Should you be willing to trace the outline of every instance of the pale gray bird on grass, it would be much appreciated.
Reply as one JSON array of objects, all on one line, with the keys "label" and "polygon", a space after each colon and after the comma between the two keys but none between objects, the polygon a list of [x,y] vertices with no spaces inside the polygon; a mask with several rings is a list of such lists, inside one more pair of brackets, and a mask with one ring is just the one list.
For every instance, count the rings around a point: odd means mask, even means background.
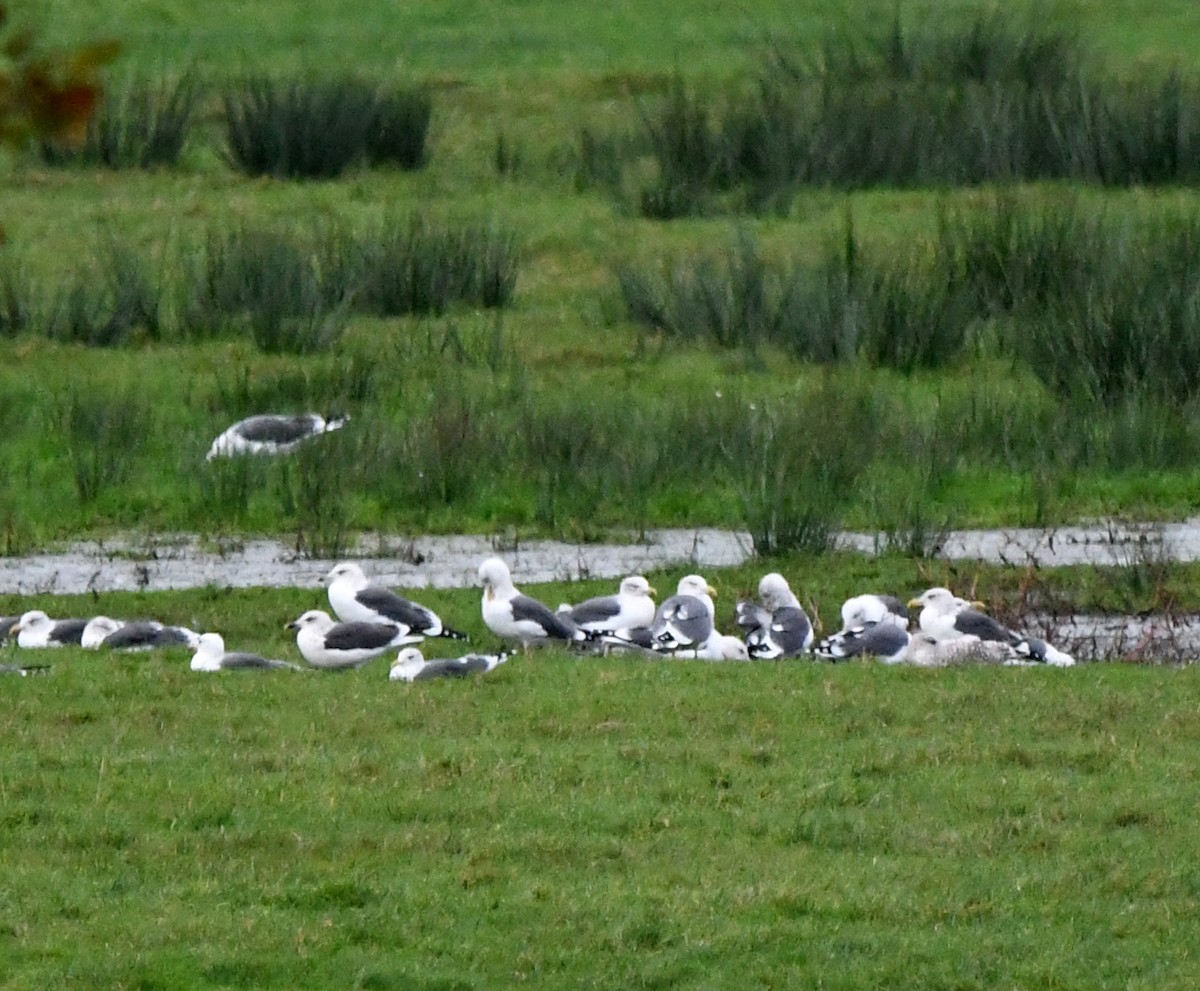
[{"label": "pale gray bird on grass", "polygon": [[[814,640],[814,632],[810,619],[784,577],[778,573],[769,573],[760,580],[759,587],[760,607],[756,609],[753,603],[741,603],[738,608],[738,622],[745,630],[753,621],[759,624],[756,628],[747,630],[746,641],[748,652],[752,658],[771,659],[796,657],[808,650]],[[769,615],[769,622],[763,622],[764,614]]]},{"label": "pale gray bird on grass", "polygon": [[667,652],[690,649],[695,650],[702,648],[714,630],[715,607],[712,600],[716,592],[701,575],[687,575],[678,582],[676,594],[665,600],[658,608],[650,629],[654,649]]}]

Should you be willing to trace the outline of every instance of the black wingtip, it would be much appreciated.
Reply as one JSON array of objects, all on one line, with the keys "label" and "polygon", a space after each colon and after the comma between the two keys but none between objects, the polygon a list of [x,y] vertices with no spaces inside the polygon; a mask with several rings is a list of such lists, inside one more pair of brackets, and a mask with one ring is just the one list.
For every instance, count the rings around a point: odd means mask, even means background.
[{"label": "black wingtip", "polygon": [[470,641],[470,635],[444,626],[439,637],[457,640],[466,641]]}]

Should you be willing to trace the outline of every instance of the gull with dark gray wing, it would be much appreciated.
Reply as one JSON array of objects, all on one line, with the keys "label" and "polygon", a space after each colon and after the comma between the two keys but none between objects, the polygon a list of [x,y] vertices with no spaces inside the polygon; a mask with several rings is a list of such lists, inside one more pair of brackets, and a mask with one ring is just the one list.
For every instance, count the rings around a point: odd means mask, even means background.
[{"label": "gull with dark gray wing", "polygon": [[296,415],[278,414],[260,414],[243,419],[229,427],[214,440],[206,456],[206,460],[243,454],[272,455],[288,453],[309,439],[342,428],[349,420],[348,416],[326,418],[316,413],[305,413]]},{"label": "gull with dark gray wing", "polygon": [[507,660],[509,655],[503,652],[491,655],[472,653],[456,658],[438,658],[426,659],[417,647],[405,647],[392,662],[388,680],[409,682],[451,678],[461,678],[490,672]]},{"label": "gull with dark gray wing", "polygon": [[303,670],[299,665],[283,660],[268,659],[257,654],[244,652],[226,652],[223,638],[220,634],[211,632],[201,635],[195,652],[190,663],[191,670],[199,672],[212,672],[224,670],[274,670],[278,669]]},{"label": "gull with dark gray wing", "polygon": [[79,619],[53,620],[43,610],[31,610],[24,613],[16,624],[9,629],[10,637],[15,633],[18,646],[23,648],[32,649],[63,646],[69,644],[78,645],[89,620]]},{"label": "gull with dark gray wing", "polygon": [[506,641],[517,641],[525,650],[534,645],[555,641],[570,643],[586,641],[589,635],[579,628],[570,617],[557,614],[543,603],[521,593],[513,583],[508,565],[498,557],[484,559],[479,567],[478,576],[483,588],[481,607],[483,621],[495,635]]},{"label": "gull with dark gray wing", "polygon": [[423,637],[411,634],[395,624],[363,622],[337,623],[323,610],[308,610],[286,627],[296,632],[297,646],[307,662],[314,667],[327,670],[357,668],[380,656],[391,648],[421,642]]},{"label": "gull with dark gray wing", "polygon": [[465,634],[445,626],[439,616],[431,609],[401,596],[384,586],[368,579],[360,566],[352,562],[341,562],[327,573],[329,602],[334,612],[342,622],[388,622],[404,628],[405,632],[430,637],[444,637],[464,640],[469,638]]}]

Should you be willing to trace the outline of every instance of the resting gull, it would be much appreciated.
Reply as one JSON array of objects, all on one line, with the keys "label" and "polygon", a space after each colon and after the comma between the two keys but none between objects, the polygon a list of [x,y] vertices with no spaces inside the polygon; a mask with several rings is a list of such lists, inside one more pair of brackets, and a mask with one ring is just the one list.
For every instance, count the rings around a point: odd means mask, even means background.
[{"label": "resting gull", "polygon": [[342,622],[387,622],[402,627],[406,633],[420,634],[429,637],[444,637],[456,639],[469,639],[465,634],[444,626],[439,616],[431,609],[402,597],[384,586],[370,581],[357,563],[343,561],[330,570],[326,577],[329,583],[328,596],[333,611]]},{"label": "resting gull", "polygon": [[[617,631],[650,626],[655,614],[655,604],[652,597],[656,592],[644,576],[635,575],[626,577],[621,581],[617,595],[594,597],[566,609],[566,615],[580,628],[586,631],[596,633]],[[565,611],[560,606],[559,615]]]},{"label": "resting gull", "polygon": [[81,619],[53,620],[43,610],[31,610],[24,613],[19,620],[10,630],[10,636],[16,632],[18,646],[25,648],[35,648],[58,647],[69,644],[78,645],[88,621]]},{"label": "resting gull", "polygon": [[746,643],[736,636],[722,634],[714,629],[700,648],[672,651],[672,656],[679,658],[693,658],[714,661],[750,661],[751,657],[748,651]]},{"label": "resting gull", "polygon": [[885,663],[899,663],[905,660],[910,641],[909,632],[887,619],[851,627],[818,641],[813,654],[824,659],[837,661],[858,657],[877,657]]},{"label": "resting gull", "polygon": [[769,614],[769,622],[761,623],[762,613],[748,608],[739,608],[739,624],[750,622],[752,618],[760,620],[760,626],[747,633],[747,648],[751,657],[763,659],[789,658],[798,656],[808,650],[814,640],[814,631],[810,620],[785,578],[780,573],[769,573],[760,580],[759,589],[762,611]]},{"label": "resting gull", "polygon": [[889,622],[902,629],[907,629],[910,617],[908,608],[903,600],[895,596],[865,593],[847,599],[841,607],[842,627],[844,631],[874,623]]},{"label": "resting gull", "polygon": [[206,460],[242,454],[271,455],[290,452],[310,438],[339,429],[349,420],[348,416],[325,418],[315,412],[296,415],[276,414],[260,414],[243,419],[229,427],[214,440],[206,456]]},{"label": "resting gull", "polygon": [[678,582],[676,594],[665,600],[658,608],[651,626],[651,637],[656,650],[670,651],[691,649],[698,650],[705,644],[714,629],[715,608],[713,602],[716,592],[701,575],[686,575]]},{"label": "resting gull", "polygon": [[1032,664],[1045,664],[1050,666],[1063,667],[1074,666],[1076,662],[1073,656],[1055,647],[1042,639],[1033,637],[1022,637],[1014,646],[1014,651],[1019,659],[1023,659]]},{"label": "resting gull", "polygon": [[912,634],[908,650],[904,659],[905,663],[921,667],[941,667],[970,664],[1008,664],[1013,661],[1014,653],[1011,645],[995,640],[983,640],[972,634],[965,634],[953,639],[941,639],[922,630]]},{"label": "resting gull", "polygon": [[558,615],[542,602],[520,593],[513,583],[508,565],[501,558],[493,557],[485,560],[479,565],[478,576],[483,588],[481,608],[483,621],[491,631],[503,640],[519,642],[523,649],[550,641],[579,642],[588,639],[588,634],[578,628],[570,618]]},{"label": "resting gull", "polygon": [[307,662],[314,667],[331,670],[359,667],[380,656],[390,648],[421,642],[424,638],[414,635],[391,623],[363,622],[337,623],[323,610],[309,610],[287,625],[287,629],[295,630],[297,646]]},{"label": "resting gull", "polygon": [[218,633],[209,632],[200,636],[196,650],[190,662],[191,670],[201,672],[212,672],[224,670],[275,669],[304,670],[298,665],[284,660],[268,659],[256,654],[241,652],[226,652],[223,637]]},{"label": "resting gull", "polygon": [[90,619],[81,634],[80,646],[88,649],[143,650],[162,647],[185,646],[194,650],[199,646],[200,634],[185,627],[165,625],[156,620],[123,621],[100,615]]},{"label": "resting gull", "polygon": [[909,602],[910,608],[921,608],[918,620],[921,631],[941,640],[950,640],[966,636],[974,636],[984,641],[994,641],[1014,646],[1020,638],[993,618],[975,608],[975,604],[963,600],[944,587],[933,587]]},{"label": "resting gull", "polygon": [[414,647],[405,647],[390,664],[389,680],[410,682],[446,678],[459,678],[491,671],[508,659],[508,653],[489,655],[474,653],[455,658],[425,659],[421,651]]}]

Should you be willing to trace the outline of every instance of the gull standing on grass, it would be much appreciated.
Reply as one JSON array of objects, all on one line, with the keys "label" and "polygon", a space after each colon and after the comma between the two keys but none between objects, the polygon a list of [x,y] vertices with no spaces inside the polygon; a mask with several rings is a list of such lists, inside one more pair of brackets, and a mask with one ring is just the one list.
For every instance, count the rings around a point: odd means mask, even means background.
[{"label": "gull standing on grass", "polygon": [[339,670],[359,667],[378,657],[391,648],[421,642],[424,637],[411,635],[395,624],[363,622],[337,623],[323,610],[309,610],[287,625],[287,629],[296,631],[297,646],[307,662],[313,667],[328,670]]},{"label": "gull standing on grass", "polygon": [[334,612],[342,622],[388,622],[404,628],[405,632],[430,637],[444,637],[463,640],[468,639],[465,634],[447,627],[432,609],[402,597],[386,587],[368,579],[359,565],[352,562],[342,562],[333,567],[326,576],[329,602]]},{"label": "gull standing on grass", "polygon": [[568,617],[558,615],[543,603],[521,593],[513,583],[508,565],[498,557],[484,559],[478,568],[478,576],[483,588],[481,606],[482,619],[490,631],[503,640],[519,642],[523,650],[552,641],[571,643],[586,641],[589,636]]}]

